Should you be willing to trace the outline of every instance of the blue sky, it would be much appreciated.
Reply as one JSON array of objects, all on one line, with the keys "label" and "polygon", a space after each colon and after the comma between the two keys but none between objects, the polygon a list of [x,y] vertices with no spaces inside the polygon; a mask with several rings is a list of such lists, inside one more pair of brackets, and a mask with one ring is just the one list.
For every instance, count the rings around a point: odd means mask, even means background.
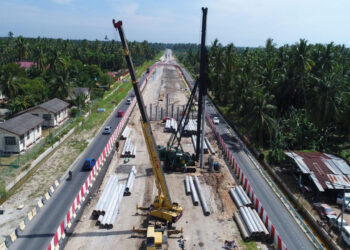
[{"label": "blue sky", "polygon": [[45,37],[77,39],[102,40],[107,35],[109,39],[119,39],[110,21],[114,18],[123,20],[127,38],[131,40],[157,42],[200,43],[201,11],[202,6],[208,7],[208,19],[207,44],[209,44],[217,37],[222,44],[233,43],[237,46],[263,46],[267,38],[271,37],[279,46],[286,43],[293,44],[303,37],[312,43],[327,43],[333,41],[337,44],[350,45],[350,33],[348,29],[350,22],[350,1],[346,0],[216,0],[128,0],[25,0],[0,0],[0,36],[7,36],[9,31],[13,32],[15,36],[22,35],[26,37]]}]

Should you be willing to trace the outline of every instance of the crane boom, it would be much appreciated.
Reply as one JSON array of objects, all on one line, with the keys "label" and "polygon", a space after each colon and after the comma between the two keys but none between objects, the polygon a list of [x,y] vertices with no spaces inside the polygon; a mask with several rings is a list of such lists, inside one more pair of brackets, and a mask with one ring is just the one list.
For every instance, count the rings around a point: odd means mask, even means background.
[{"label": "crane boom", "polygon": [[141,122],[143,133],[147,147],[151,164],[155,178],[155,181],[158,192],[158,194],[151,209],[150,214],[155,217],[165,220],[171,223],[175,222],[179,219],[182,214],[182,208],[176,203],[172,203],[164,175],[163,170],[161,167],[156,144],[154,138],[149,120],[145,111],[145,107],[143,99],[140,93],[134,67],[125,37],[124,32],[122,26],[122,21],[115,22],[113,18],[113,23],[114,27],[118,30],[121,40],[124,51],[125,58],[129,69],[133,87],[137,101],[139,109],[141,113]]}]

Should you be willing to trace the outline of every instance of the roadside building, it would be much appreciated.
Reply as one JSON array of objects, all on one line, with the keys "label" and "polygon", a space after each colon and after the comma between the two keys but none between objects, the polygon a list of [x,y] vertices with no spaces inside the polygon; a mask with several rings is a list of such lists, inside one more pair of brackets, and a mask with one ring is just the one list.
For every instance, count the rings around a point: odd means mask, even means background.
[{"label": "roadside building", "polygon": [[5,108],[0,108],[0,120],[4,119],[5,118],[10,115],[10,110]]},{"label": "roadside building", "polygon": [[71,90],[69,95],[66,100],[71,103],[73,103],[76,99],[78,95],[83,95],[85,98],[85,104],[91,103],[90,94],[89,88],[81,87],[76,87]]},{"label": "roadside building", "polygon": [[41,139],[42,135],[42,131],[41,127],[44,120],[42,118],[34,116],[28,113],[24,113],[24,114],[17,116],[2,123],[0,123],[0,149],[2,153],[18,153],[25,150],[29,148]]},{"label": "roadside building", "polygon": [[69,105],[70,104],[57,98],[55,98],[46,102],[31,108],[24,112],[29,113],[35,116],[43,118],[44,121],[42,125],[43,128],[54,127],[62,125],[64,121],[68,119],[69,117],[68,111]]},{"label": "roadside building", "polygon": [[335,201],[337,196],[343,193],[344,185],[349,189],[350,187],[350,167],[345,160],[333,155],[324,153],[314,152],[287,151],[284,153],[294,161],[294,165],[299,177],[299,186],[313,191],[317,195],[322,196],[326,196]]},{"label": "roadside building", "polygon": [[7,98],[0,89],[0,103],[6,102]]}]

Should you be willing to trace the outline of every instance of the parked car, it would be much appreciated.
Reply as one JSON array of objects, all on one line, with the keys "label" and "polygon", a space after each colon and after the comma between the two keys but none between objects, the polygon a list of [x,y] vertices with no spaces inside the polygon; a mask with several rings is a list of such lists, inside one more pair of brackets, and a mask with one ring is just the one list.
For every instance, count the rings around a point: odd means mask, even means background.
[{"label": "parked car", "polygon": [[[344,205],[345,207],[346,205],[345,209],[346,211],[350,211],[350,193],[345,193],[344,198],[345,196]],[[336,204],[342,205],[343,203],[343,195],[339,196],[338,195],[336,202],[338,203]]]},{"label": "parked car", "polygon": [[110,134],[112,130],[111,126],[106,126],[104,129],[103,134]]},{"label": "parked car", "polygon": [[219,124],[220,122],[220,121],[218,117],[214,117],[213,120],[214,125],[215,124]]},{"label": "parked car", "polygon": [[83,166],[83,170],[92,170],[96,162],[96,160],[92,158],[86,158],[86,159]]},{"label": "parked car", "polygon": [[337,215],[335,211],[326,204],[321,203],[317,202],[318,203],[313,203],[314,208],[317,210],[321,218],[325,218],[328,215],[335,215],[335,216]]},{"label": "parked car", "polygon": [[342,233],[341,231],[341,236],[344,241],[347,245],[348,246],[350,246],[350,226],[343,226]]},{"label": "parked car", "polygon": [[118,111],[117,113],[117,117],[123,117],[124,113],[123,111]]},{"label": "parked car", "polygon": [[132,104],[131,103],[131,98],[127,98],[126,103],[128,105]]},{"label": "parked car", "polygon": [[[341,218],[340,216],[336,222],[337,215],[327,215],[326,217],[329,225],[332,225],[334,222],[334,225],[338,231],[340,231],[341,223]],[[342,223],[343,228],[346,226],[348,226],[348,224],[343,217],[343,225]]]}]

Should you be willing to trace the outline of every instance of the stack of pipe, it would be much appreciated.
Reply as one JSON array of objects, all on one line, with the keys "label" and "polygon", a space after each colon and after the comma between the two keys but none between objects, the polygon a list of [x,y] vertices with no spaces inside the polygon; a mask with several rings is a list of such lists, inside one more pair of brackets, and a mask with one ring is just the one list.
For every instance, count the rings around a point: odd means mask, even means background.
[{"label": "stack of pipe", "polygon": [[124,193],[125,196],[127,196],[131,195],[131,191],[134,183],[137,171],[135,166],[133,166],[128,176],[128,177]]},{"label": "stack of pipe", "polygon": [[101,215],[104,215],[107,209],[108,201],[111,195],[116,189],[118,185],[118,176],[114,175],[113,175],[108,179],[106,186],[105,186],[101,196],[93,211],[93,217],[95,217],[95,218]]},{"label": "stack of pipe", "polygon": [[125,188],[125,183],[121,183],[123,184],[118,184],[118,188],[112,195],[108,203],[108,207],[105,214],[99,216],[97,225],[98,224],[108,228],[112,228],[113,226],[114,221],[118,212]]},{"label": "stack of pipe", "polygon": [[206,216],[210,215],[210,212],[206,203],[206,201],[203,193],[198,179],[196,175],[194,178],[194,182],[196,189],[198,193],[199,198],[201,202],[202,208],[205,216],[206,214]]},{"label": "stack of pipe", "polygon": [[125,128],[121,136],[122,141],[123,140],[127,139],[131,131],[132,130],[128,127],[125,127]]},{"label": "stack of pipe", "polygon": [[[196,151],[196,147],[197,147],[196,145],[197,137],[196,135],[192,135],[192,142],[194,150],[195,153]],[[205,154],[209,153],[208,147],[206,141],[204,141],[203,150]]]},{"label": "stack of pipe", "polygon": [[255,240],[270,241],[271,237],[264,224],[258,215],[257,212],[249,207],[245,207],[243,206],[239,208],[239,212],[234,213],[234,217],[240,230],[242,234],[243,239],[247,241],[251,240]]},{"label": "stack of pipe", "polygon": [[136,153],[136,146],[132,144],[130,138],[127,138],[123,148],[122,155],[120,156],[125,157],[135,157]]},{"label": "stack of pipe", "polygon": [[165,124],[164,131],[167,132],[175,132],[177,129],[177,123],[175,119],[173,118],[169,118],[171,119],[167,119]]},{"label": "stack of pipe", "polygon": [[240,185],[239,185],[234,188],[231,188],[229,192],[231,196],[231,197],[237,206],[238,208],[244,206],[252,206],[252,202],[251,201]]},{"label": "stack of pipe", "polygon": [[191,135],[196,133],[197,129],[197,121],[193,119],[189,119],[188,122],[185,127],[184,127],[184,126],[185,120],[182,121],[181,127],[183,127],[185,128],[183,129],[184,133],[184,135]]}]

